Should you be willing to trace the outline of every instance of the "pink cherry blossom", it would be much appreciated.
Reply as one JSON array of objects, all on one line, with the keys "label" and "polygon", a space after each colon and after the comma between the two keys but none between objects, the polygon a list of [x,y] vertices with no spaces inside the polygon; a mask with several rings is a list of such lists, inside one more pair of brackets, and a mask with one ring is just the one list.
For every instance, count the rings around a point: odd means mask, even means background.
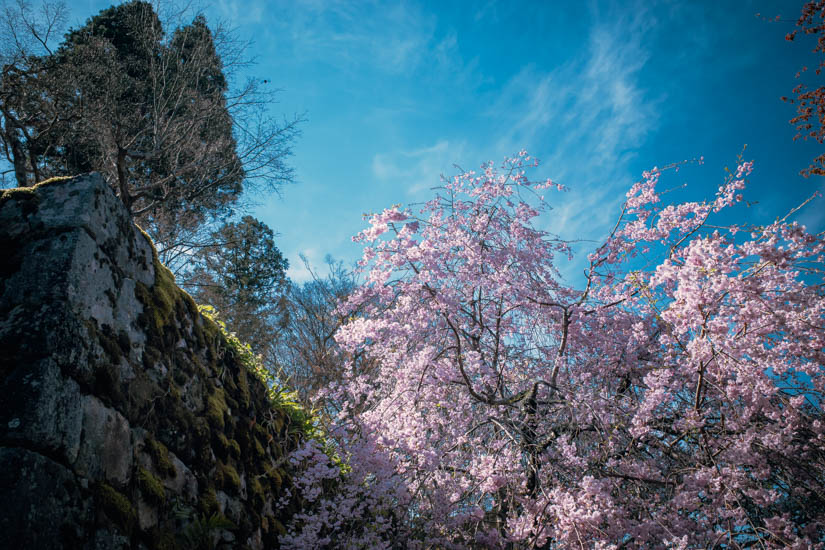
[{"label": "pink cherry blossom", "polygon": [[749,228],[726,225],[726,210],[735,207],[754,164],[744,161],[709,200],[666,205],[657,187],[671,167],[649,170],[629,191],[612,232],[586,255],[588,264],[582,285],[569,286],[556,271],[557,255],[571,255],[571,245],[540,229],[552,210],[536,191],[555,184],[527,178],[536,162],[523,151],[497,169],[492,163],[455,177],[419,211],[392,208],[370,218],[370,227],[355,239],[368,244],[361,265],[365,281],[340,308],[350,319],[335,336],[338,344],[353,353],[366,354],[378,362],[377,371],[352,375],[344,384],[327,390],[341,410],[330,418],[327,448],[311,441],[289,459],[300,474],[294,484],[305,504],[280,541],[288,548],[825,548],[825,425],[822,408],[825,389],[825,240],[789,219]]}]

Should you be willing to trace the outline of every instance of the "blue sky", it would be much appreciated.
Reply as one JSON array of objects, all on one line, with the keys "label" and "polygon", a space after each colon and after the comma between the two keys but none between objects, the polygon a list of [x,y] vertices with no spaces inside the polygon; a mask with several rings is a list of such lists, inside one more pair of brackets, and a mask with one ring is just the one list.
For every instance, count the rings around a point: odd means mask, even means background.
[{"label": "blue sky", "polygon": [[[803,179],[797,174],[822,148],[815,143],[793,142],[794,128],[788,124],[795,108],[779,100],[793,89],[798,68],[816,63],[810,42],[785,42],[804,2],[755,0],[599,2],[397,2],[221,0],[206,4],[204,11],[210,23],[223,21],[254,42],[250,50],[258,62],[246,73],[281,89],[273,115],[303,113],[307,118],[291,159],[298,180],[278,197],[259,197],[254,214],[280,234],[276,242],[291,262],[290,276],[299,281],[308,277],[297,254],[302,253],[318,268],[327,254],[350,263],[361,254],[349,238],[364,227],[362,213],[428,199],[441,174],[456,174],[455,163],[467,170],[525,149],[543,162],[537,174],[568,186],[571,192],[549,198],[554,209],[546,222],[551,230],[568,239],[600,239],[614,220],[626,190],[649,167],[704,155],[705,165],[687,168],[662,180],[667,186],[690,185],[679,198],[711,197],[744,146],[756,166],[745,197],[760,204],[741,208],[734,215],[766,221],[783,214],[816,190],[825,190],[824,178]],[[825,202],[820,199],[801,212],[799,220],[820,231],[825,223]],[[110,3],[75,1],[70,24],[77,25]],[[769,22],[754,16],[758,12],[770,17],[781,14],[785,21]],[[561,267],[572,278],[575,265]]]}]

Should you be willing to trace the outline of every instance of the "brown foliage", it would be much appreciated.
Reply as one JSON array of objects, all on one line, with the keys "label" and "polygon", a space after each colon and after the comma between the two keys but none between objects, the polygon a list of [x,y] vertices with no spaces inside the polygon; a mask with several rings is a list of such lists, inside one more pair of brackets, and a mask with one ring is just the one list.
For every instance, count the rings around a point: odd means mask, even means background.
[{"label": "brown foliage", "polygon": [[[793,90],[794,98],[782,97],[784,101],[797,105],[797,115],[791,119],[790,123],[795,125],[798,132],[794,139],[814,139],[821,144],[825,141],[825,85],[810,87],[801,81]],[[812,52],[825,55],[825,0],[810,0],[803,8],[801,15],[796,23],[797,28],[785,36],[786,40],[793,41],[800,33],[804,35],[813,35],[818,39]],[[800,173],[807,178],[811,175],[825,175],[825,152],[813,159],[812,163]],[[825,65],[824,58],[813,71],[816,76],[820,76]],[[808,67],[804,67],[795,75],[800,80],[808,71]]]}]

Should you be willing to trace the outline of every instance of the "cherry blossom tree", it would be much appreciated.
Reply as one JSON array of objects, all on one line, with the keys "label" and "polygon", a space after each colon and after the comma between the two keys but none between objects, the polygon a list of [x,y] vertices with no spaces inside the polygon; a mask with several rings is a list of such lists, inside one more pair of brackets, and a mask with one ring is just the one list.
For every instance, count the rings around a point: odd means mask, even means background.
[{"label": "cherry blossom tree", "polygon": [[377,367],[327,390],[343,407],[330,424],[326,447],[312,441],[291,457],[302,474],[295,483],[305,506],[281,541],[287,548],[825,548],[825,294],[825,240],[787,217],[759,227],[719,224],[737,201],[753,163],[741,161],[711,200],[665,205],[656,185],[666,169],[651,169],[631,188],[610,235],[588,255],[581,285],[566,284],[555,264],[573,254],[567,242],[541,229],[542,216],[551,214],[542,194],[563,189],[550,181],[532,182],[526,173],[538,164],[523,152],[497,169],[492,163],[453,178],[420,210],[393,208],[371,216],[369,227],[354,238],[365,245],[361,267],[367,280],[341,307],[341,312],[358,311],[337,333],[337,340],[349,353],[363,353],[376,360]]}]

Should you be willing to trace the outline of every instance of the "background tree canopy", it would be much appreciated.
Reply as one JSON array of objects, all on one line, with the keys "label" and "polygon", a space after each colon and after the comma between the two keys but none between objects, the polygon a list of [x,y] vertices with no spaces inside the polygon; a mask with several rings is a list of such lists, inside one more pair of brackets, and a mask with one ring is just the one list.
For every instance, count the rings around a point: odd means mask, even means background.
[{"label": "background tree canopy", "polygon": [[36,15],[23,3],[5,9],[4,63],[0,83],[1,144],[17,186],[27,186],[52,176],[101,171],[137,220],[160,245],[165,261],[189,257],[173,254],[174,247],[191,247],[209,243],[194,237],[199,227],[229,215],[245,190],[273,191],[293,178],[285,160],[297,135],[300,116],[279,123],[265,113],[272,98],[260,90],[257,82],[251,80],[237,90],[230,90],[231,68],[240,61],[230,54],[228,68],[219,52],[220,44],[234,46],[221,29],[211,30],[203,16],[168,31],[149,2],[137,0],[110,7],[69,32],[56,49],[51,50],[44,28],[53,36],[62,19],[61,5],[48,5]]}]

